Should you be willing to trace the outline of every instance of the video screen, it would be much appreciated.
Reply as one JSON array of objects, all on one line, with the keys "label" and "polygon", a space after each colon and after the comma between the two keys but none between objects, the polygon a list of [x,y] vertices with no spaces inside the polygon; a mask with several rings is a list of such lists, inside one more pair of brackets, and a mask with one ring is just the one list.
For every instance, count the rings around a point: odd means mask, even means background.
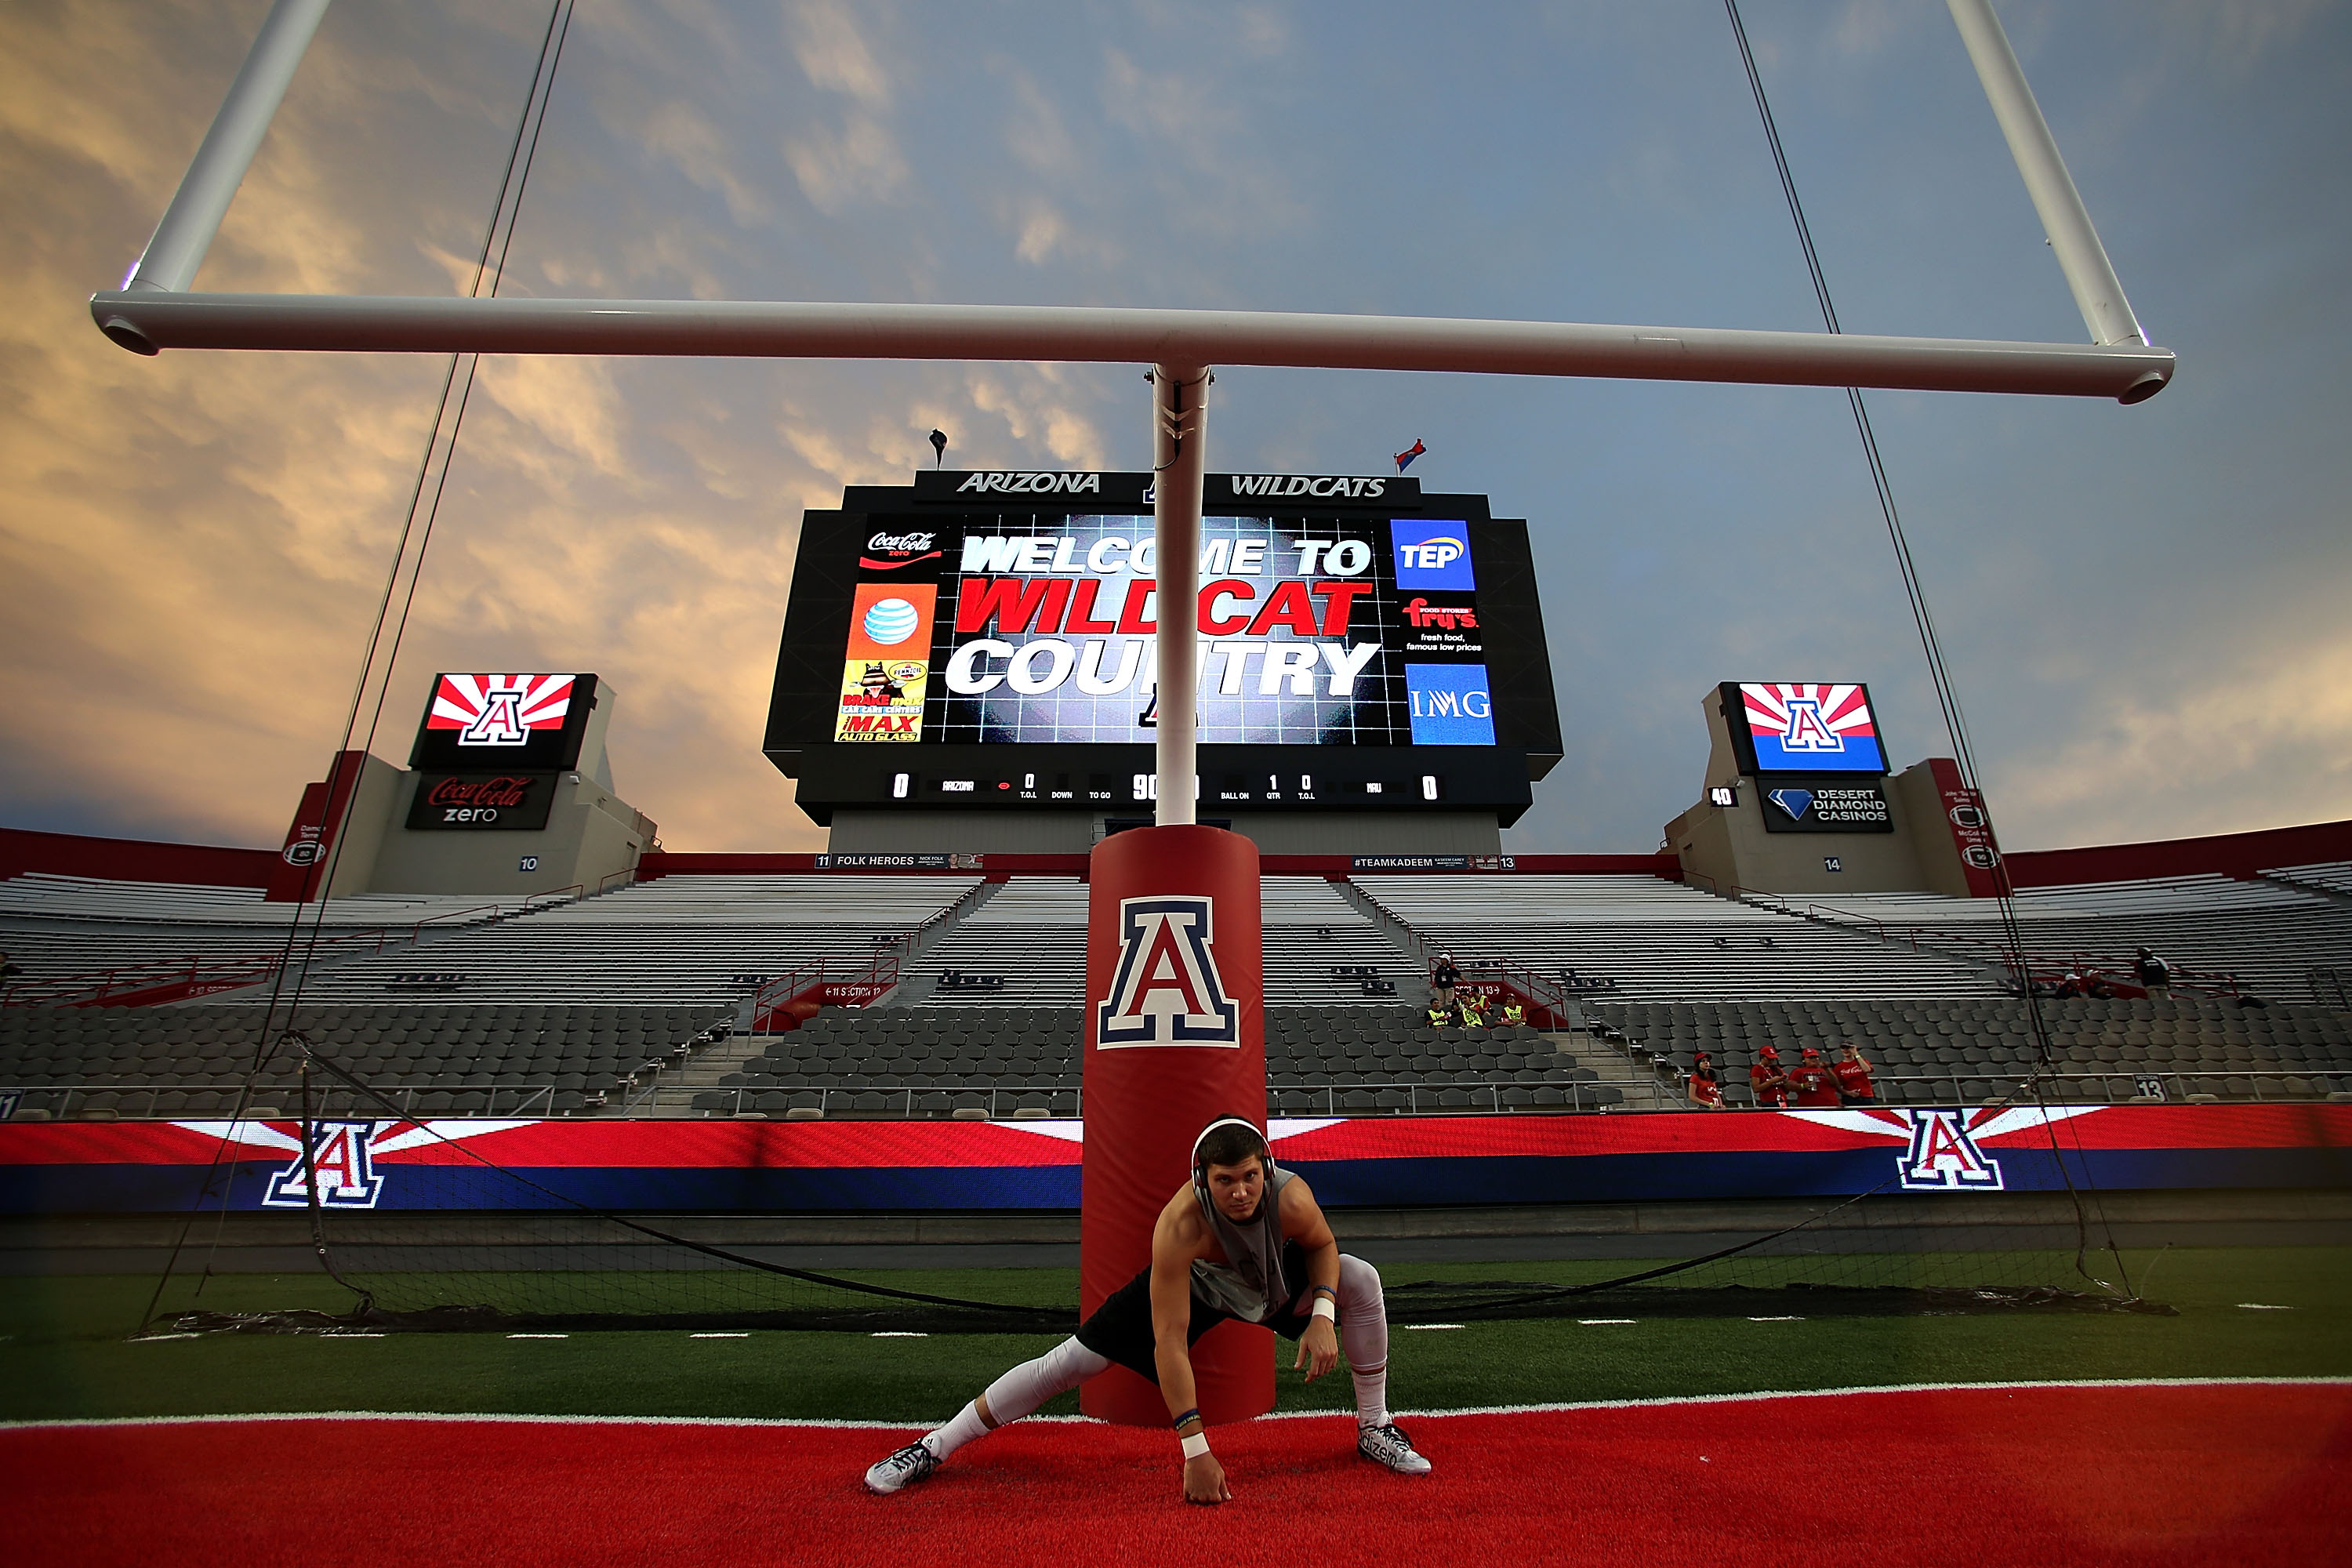
[{"label": "video screen", "polygon": [[[769,753],[803,784],[839,773],[822,754],[857,749],[899,802],[945,792],[1078,803],[1132,800],[1130,778],[1157,735],[1157,597],[1147,475],[1023,476],[1057,483],[980,488],[971,477],[923,475],[931,495],[956,504],[924,510],[926,489],[852,491],[842,511],[806,517],[769,725]],[[1483,497],[1423,497],[1411,481],[1211,475],[1202,522],[1195,623],[1201,637],[1197,712],[1204,796],[1307,805],[1343,786],[1359,801],[1444,798],[1432,771],[1393,757],[1333,768],[1332,752],[1518,751],[1501,772],[1526,777],[1526,756],[1557,757],[1558,724],[1524,525],[1489,520]],[[945,757],[965,748],[1020,748],[1039,759],[1012,771]],[[999,488],[1017,511],[976,511],[967,491],[992,497]],[[1303,789],[1286,774],[1330,777],[1330,787]],[[1450,769],[1484,781],[1490,768]]]},{"label": "video screen", "polygon": [[1723,689],[1726,710],[1744,770],[1751,773],[1882,773],[1889,771],[1865,686],[1859,684],[1810,683],[1726,683]]},{"label": "video screen", "polygon": [[414,767],[450,770],[561,771],[576,765],[588,716],[593,706],[596,678],[593,674],[513,674],[442,673],[436,676],[410,762]]}]

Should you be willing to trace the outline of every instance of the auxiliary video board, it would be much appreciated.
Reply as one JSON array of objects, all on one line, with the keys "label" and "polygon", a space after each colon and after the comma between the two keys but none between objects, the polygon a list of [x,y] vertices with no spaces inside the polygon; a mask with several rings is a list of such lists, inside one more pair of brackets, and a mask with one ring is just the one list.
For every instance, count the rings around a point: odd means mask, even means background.
[{"label": "auxiliary video board", "polygon": [[[1154,795],[1157,606],[1149,474],[929,470],[908,487],[851,487],[840,509],[805,513],[763,749],[798,784],[798,803],[821,824],[840,805],[1148,811]],[[1478,808],[1515,820],[1561,750],[1556,706],[1526,523],[1491,518],[1484,496],[1424,494],[1411,478],[1213,474],[1206,477],[1200,570],[1199,795],[1203,811]]]}]

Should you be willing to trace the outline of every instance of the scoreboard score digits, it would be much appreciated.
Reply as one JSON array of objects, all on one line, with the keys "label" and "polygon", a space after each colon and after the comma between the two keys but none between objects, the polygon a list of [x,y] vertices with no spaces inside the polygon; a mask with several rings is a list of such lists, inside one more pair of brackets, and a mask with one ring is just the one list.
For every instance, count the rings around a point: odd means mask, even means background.
[{"label": "scoreboard score digits", "polygon": [[[821,823],[835,804],[1133,809],[1153,799],[1158,604],[1148,475],[928,473],[908,489],[852,488],[840,510],[805,515],[764,747]],[[1201,802],[1265,809],[1490,805],[1515,816],[1559,752],[1549,662],[1524,523],[1491,519],[1483,496],[1423,496],[1414,480],[1214,474],[1206,484],[1196,616]]]}]

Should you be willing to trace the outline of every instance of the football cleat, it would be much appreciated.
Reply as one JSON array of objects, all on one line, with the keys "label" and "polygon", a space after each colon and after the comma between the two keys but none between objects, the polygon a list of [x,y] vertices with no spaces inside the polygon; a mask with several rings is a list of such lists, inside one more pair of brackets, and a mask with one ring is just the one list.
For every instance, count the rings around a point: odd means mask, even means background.
[{"label": "football cleat", "polygon": [[869,1490],[879,1495],[891,1495],[909,1484],[927,1479],[937,1469],[940,1462],[924,1444],[917,1442],[900,1448],[869,1468],[865,1477],[865,1484]]},{"label": "football cleat", "polygon": [[1392,1422],[1360,1426],[1359,1454],[1402,1475],[1425,1475],[1432,1470],[1432,1463],[1414,1450],[1405,1433]]}]

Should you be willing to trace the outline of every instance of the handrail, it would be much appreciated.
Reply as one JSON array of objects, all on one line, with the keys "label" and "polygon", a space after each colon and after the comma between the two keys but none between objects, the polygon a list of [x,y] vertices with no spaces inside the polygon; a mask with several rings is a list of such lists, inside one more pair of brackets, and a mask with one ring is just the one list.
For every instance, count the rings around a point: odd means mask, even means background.
[{"label": "handrail", "polygon": [[[1540,1083],[1392,1079],[1342,1084],[1270,1079],[1268,1095],[1303,1092],[1325,1096],[1325,1109],[1307,1115],[1613,1114],[1686,1113],[1696,1109],[1685,1103],[1638,1107],[1628,1103],[1584,1108],[1581,1100],[1600,1098],[1598,1091],[1643,1087],[1602,1081]],[[912,1084],[878,1082],[862,1086],[696,1085],[656,1082],[625,1100],[623,1116],[650,1116],[707,1094],[728,1094],[740,1113],[746,1097],[774,1093],[818,1096],[821,1113],[835,1100],[875,1093],[904,1099],[910,1119],[915,1096],[987,1094],[992,1120],[1005,1099],[1068,1096],[1076,1116],[1083,1112],[1082,1089],[1073,1086],[982,1082]],[[2263,1084],[2330,1076],[2324,1069],[2126,1068],[2059,1071],[2038,1075],[2046,1086],[2125,1083],[2136,1089],[2149,1079],[2179,1092],[2163,1096],[2167,1103],[2187,1103],[2202,1084],[2242,1078],[2252,1087],[2252,1098],[2229,1103],[2315,1103],[2322,1097],[2307,1092],[2265,1097]],[[1969,1108],[1988,1103],[2024,1104],[2018,1094],[2038,1076],[2029,1071],[1875,1072],[1878,1086],[1951,1085],[1949,1100],[1895,1104],[1882,1095],[1874,1104],[1890,1110]],[[77,1102],[99,1094],[149,1097],[145,1119],[158,1119],[154,1099],[166,1092],[216,1092],[210,1080],[163,1079],[125,1084],[0,1083],[0,1096],[16,1095],[17,1110],[47,1110],[62,1120]],[[478,1089],[491,1098],[481,1111],[422,1112],[435,1118],[521,1117],[541,1101],[551,1118],[560,1087],[554,1080],[529,1079]],[[440,1084],[381,1083],[370,1086],[404,1117],[417,1115],[419,1095],[476,1091]],[[1499,1096],[1514,1089],[1556,1089],[1580,1101],[1574,1107],[1503,1107]],[[1346,1108],[1337,1103],[1343,1093],[1397,1091],[1409,1095],[1406,1108]],[[1969,1100],[1959,1089],[1965,1081],[2013,1086],[2011,1093]],[[1433,1103],[1441,1093],[1465,1090],[1487,1100],[1487,1106],[1445,1107]],[[2120,1104],[2144,1096],[2110,1094],[2053,1100],[2059,1104]],[[180,1112],[174,1119],[217,1120],[227,1112]],[[27,1097],[59,1097],[55,1107],[26,1105]],[[267,1121],[299,1121],[299,1115],[280,1114]],[[288,1083],[263,1091],[293,1093]],[[1727,1108],[1736,1113],[1758,1109],[1744,1105]]]}]

